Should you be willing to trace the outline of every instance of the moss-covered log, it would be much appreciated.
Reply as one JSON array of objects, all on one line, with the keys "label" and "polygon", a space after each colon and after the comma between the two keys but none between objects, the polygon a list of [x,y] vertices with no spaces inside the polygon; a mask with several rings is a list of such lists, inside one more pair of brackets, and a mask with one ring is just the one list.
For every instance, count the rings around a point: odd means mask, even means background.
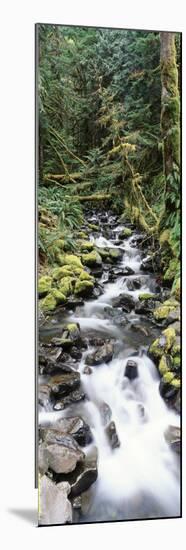
[{"label": "moss-covered log", "polygon": [[74,197],[74,199],[78,199],[80,202],[89,201],[96,201],[107,200],[111,199],[112,195],[111,193],[107,194],[103,194],[99,193],[101,194],[95,194],[87,196],[78,196],[78,195]]}]

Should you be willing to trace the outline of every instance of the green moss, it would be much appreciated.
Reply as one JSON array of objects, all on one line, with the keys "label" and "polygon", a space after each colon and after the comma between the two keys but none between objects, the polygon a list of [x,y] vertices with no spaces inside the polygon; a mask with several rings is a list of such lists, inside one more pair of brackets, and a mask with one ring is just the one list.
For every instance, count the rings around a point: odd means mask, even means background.
[{"label": "green moss", "polygon": [[76,235],[78,238],[85,239],[87,238],[87,234],[85,232],[81,231],[79,233],[78,231]]},{"label": "green moss", "polygon": [[94,280],[94,279],[90,274],[83,270],[83,272],[82,270],[79,278],[80,282],[81,281],[87,280],[93,282]]},{"label": "green moss", "polygon": [[168,367],[166,355],[163,355],[160,360],[158,370],[159,368],[159,371],[162,376],[167,372],[169,367]]},{"label": "green moss", "polygon": [[178,354],[180,354],[181,349],[180,344],[178,344],[176,343],[172,348],[171,352],[172,356],[174,356]]},{"label": "green moss", "polygon": [[174,307],[170,306],[166,306],[163,304],[164,305],[160,306],[154,310],[153,315],[156,320],[160,320],[165,319],[167,318],[170,312],[174,310]]},{"label": "green moss", "polygon": [[99,225],[92,224],[88,224],[88,227],[94,231],[99,231]]},{"label": "green moss", "polygon": [[180,300],[180,277],[179,277],[175,280],[174,280],[172,288],[171,293],[179,302]]},{"label": "green moss", "polygon": [[174,329],[170,327],[163,331],[161,336],[152,343],[149,349],[150,352],[154,357],[159,358],[163,355],[169,351],[174,344],[176,340],[176,334]]},{"label": "green moss", "polygon": [[58,257],[58,263],[63,266],[64,266],[68,265],[72,267],[70,268],[76,267],[83,268],[81,261],[81,260],[78,256],[71,254],[59,254]]},{"label": "green moss", "polygon": [[93,243],[90,241],[79,241],[78,244],[80,248],[81,251],[92,251],[94,247]]},{"label": "green moss", "polygon": [[176,378],[173,373],[169,371],[170,372],[166,372],[163,376],[163,378],[164,382],[170,384],[176,388],[180,388],[180,382],[179,378]]},{"label": "green moss", "polygon": [[73,282],[75,282],[75,279],[73,277],[69,276],[62,278],[61,280],[59,288],[60,292],[66,296],[66,297],[70,295],[72,293],[73,289]]},{"label": "green moss", "polygon": [[97,251],[100,256],[104,259],[106,259],[108,257],[109,253],[107,249],[103,248],[98,248]]},{"label": "green moss", "polygon": [[147,293],[141,293],[139,296],[139,300],[143,301],[146,300],[154,299],[155,301],[157,298],[157,296],[153,295],[155,294]]},{"label": "green moss", "polygon": [[112,248],[114,249],[109,249],[109,257],[113,260],[118,260],[120,259],[122,254],[121,253],[119,250]]},{"label": "green moss", "polygon": [[166,329],[162,333],[164,337],[165,335],[166,341],[165,350],[168,351],[169,351],[174,344],[176,340],[176,334],[174,329],[170,327]]},{"label": "green moss", "polygon": [[85,296],[91,294],[92,291],[94,287],[93,282],[86,280],[77,280],[75,284],[75,288],[74,290],[75,294],[81,296]]},{"label": "green moss", "polygon": [[175,275],[178,269],[178,265],[179,263],[177,259],[178,258],[174,258],[170,260],[168,268],[165,273],[164,276],[164,281],[170,281],[168,282],[174,281]]},{"label": "green moss", "polygon": [[51,287],[52,283],[52,279],[51,277],[46,275],[41,277],[38,282],[38,291],[39,297],[43,297],[50,292]]},{"label": "green moss", "polygon": [[52,295],[53,295],[56,301],[57,305],[60,304],[65,304],[67,302],[67,298],[66,297],[61,291],[57,289],[53,289],[52,291]]},{"label": "green moss", "polygon": [[82,257],[82,261],[85,265],[90,267],[99,266],[102,264],[102,260],[101,257],[98,252],[94,250],[88,254],[83,254]]},{"label": "green moss", "polygon": [[53,293],[50,293],[44,298],[40,301],[41,308],[42,310],[47,312],[48,311],[52,311],[56,308],[57,302]]},{"label": "green moss", "polygon": [[179,367],[180,365],[180,356],[179,355],[175,355],[177,356],[173,357],[173,363],[174,367]]},{"label": "green moss", "polygon": [[167,243],[169,243],[170,235],[170,230],[166,229],[167,230],[162,231],[162,233],[161,233],[159,238],[160,246],[162,247]]},{"label": "green moss", "polygon": [[52,275],[54,280],[56,280],[56,281],[68,276],[72,275],[72,268],[70,266],[66,265],[62,266],[64,267],[59,267],[54,269]]},{"label": "green moss", "polygon": [[64,248],[65,242],[63,239],[59,239],[57,240],[56,240],[54,244],[56,245],[54,246],[61,250],[65,249]]},{"label": "green moss", "polygon": [[129,228],[124,228],[120,234],[121,239],[122,237],[125,238],[130,237],[132,234],[132,230]]}]

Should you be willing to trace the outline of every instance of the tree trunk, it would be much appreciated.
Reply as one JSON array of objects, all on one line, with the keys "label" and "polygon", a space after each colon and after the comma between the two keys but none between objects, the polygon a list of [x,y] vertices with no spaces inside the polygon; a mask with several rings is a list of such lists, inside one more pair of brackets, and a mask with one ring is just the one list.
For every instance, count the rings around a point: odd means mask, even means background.
[{"label": "tree trunk", "polygon": [[161,64],[161,80],[162,84],[161,105],[161,127],[163,143],[163,157],[165,180],[165,214],[167,217],[170,213],[175,211],[180,191],[178,183],[179,181],[180,155],[180,105],[178,83],[178,72],[176,62],[176,57],[175,38],[174,33],[166,32],[160,32],[161,48],[161,54],[160,58]]}]

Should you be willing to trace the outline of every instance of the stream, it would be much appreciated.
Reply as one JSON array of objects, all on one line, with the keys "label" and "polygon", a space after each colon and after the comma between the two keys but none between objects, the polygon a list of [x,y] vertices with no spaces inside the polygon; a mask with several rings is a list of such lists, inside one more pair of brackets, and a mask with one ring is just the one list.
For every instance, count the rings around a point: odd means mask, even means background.
[{"label": "stream", "polygon": [[[135,230],[122,244],[118,238],[123,225],[114,222],[110,238],[108,238],[108,221],[105,215],[105,223],[100,224],[100,232],[90,234],[90,240],[99,248],[119,248],[122,252],[122,259],[117,263],[118,275],[114,281],[109,281],[109,266],[105,268],[99,280],[100,285],[104,287],[103,293],[96,298],[87,300],[73,311],[66,312],[65,321],[79,323],[82,335],[86,338],[88,343],[79,362],[74,362],[74,369],[81,373],[81,386],[87,398],[78,403],[74,403],[64,410],[54,411],[51,403],[47,403],[46,408],[39,411],[39,421],[42,426],[48,424],[54,425],[61,417],[80,416],[90,425],[94,440],[82,450],[86,453],[97,448],[98,460],[98,478],[86,492],[88,504],[84,508],[84,512],[74,510],[73,523],[164,517],[175,517],[180,515],[180,493],[179,460],[165,440],[164,433],[168,425],[179,426],[180,418],[176,411],[166,405],[159,392],[159,375],[156,367],[147,354],[148,345],[159,335],[161,330],[144,315],[135,313],[134,309],[124,314],[121,307],[115,307],[114,302],[122,292],[132,297],[137,302],[140,292],[157,293],[157,286],[155,274],[141,271],[142,251],[136,238],[140,234]],[[110,361],[91,367],[91,374],[85,373],[86,357],[96,349],[96,337],[114,343],[114,354]],[[64,321],[64,313],[59,311],[50,317],[49,321],[40,331],[40,341],[49,341],[52,336],[57,336]],[[114,424],[119,444],[112,448],[106,432],[99,406],[106,403],[106,413]],[[131,378],[125,375],[125,369],[129,360],[137,364],[138,376]],[[137,278],[141,278],[141,286],[137,289],[128,283]],[[126,267],[132,270],[134,274],[125,276],[121,274]],[[40,375],[40,383],[46,382],[46,377]]]}]

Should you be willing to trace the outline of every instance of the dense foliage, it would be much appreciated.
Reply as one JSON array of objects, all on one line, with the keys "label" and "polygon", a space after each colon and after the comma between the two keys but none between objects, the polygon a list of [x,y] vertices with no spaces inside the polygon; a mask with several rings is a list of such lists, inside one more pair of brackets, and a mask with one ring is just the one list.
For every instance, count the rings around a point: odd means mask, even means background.
[{"label": "dense foliage", "polygon": [[[171,254],[179,255],[179,232],[180,228],[179,209],[179,168],[175,163],[168,177],[172,182],[169,200],[174,206],[173,211],[166,212],[164,217],[165,205],[166,176],[163,161],[163,148],[161,120],[161,104],[162,76],[160,58],[160,32],[128,31],[55,26],[51,25],[38,25],[39,73],[38,78],[39,100],[39,205],[46,208],[59,217],[59,228],[67,235],[82,222],[82,209],[80,205],[89,200],[101,199],[105,196],[119,212],[129,212],[131,217],[145,229],[155,234],[167,228],[171,228]],[[176,35],[177,64],[180,70],[180,36]]]}]

